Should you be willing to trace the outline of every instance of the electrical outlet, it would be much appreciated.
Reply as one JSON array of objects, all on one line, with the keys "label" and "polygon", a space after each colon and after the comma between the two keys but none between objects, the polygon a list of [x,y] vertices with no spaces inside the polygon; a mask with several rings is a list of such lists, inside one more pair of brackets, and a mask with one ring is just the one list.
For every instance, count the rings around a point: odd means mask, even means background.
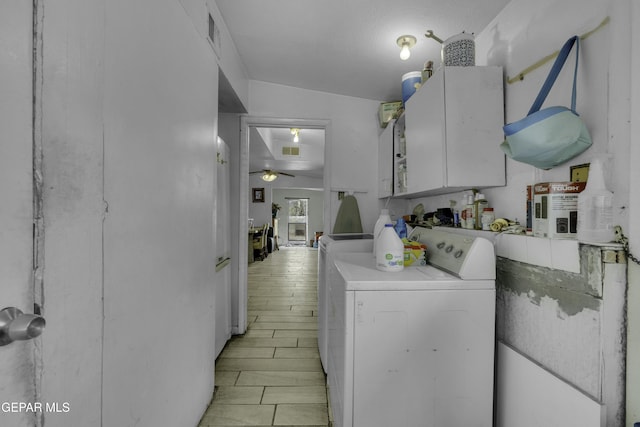
[{"label": "electrical outlet", "polygon": [[583,164],[570,167],[570,182],[587,182],[590,163]]}]

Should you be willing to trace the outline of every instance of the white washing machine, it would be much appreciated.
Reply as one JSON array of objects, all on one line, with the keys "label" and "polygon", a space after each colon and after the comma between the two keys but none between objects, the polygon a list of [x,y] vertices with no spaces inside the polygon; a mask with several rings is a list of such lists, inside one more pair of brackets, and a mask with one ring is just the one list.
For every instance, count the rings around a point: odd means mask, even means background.
[{"label": "white washing machine", "polygon": [[347,253],[334,260],[335,267],[329,278],[328,382],[335,427],[386,427],[390,426],[423,427],[491,427],[493,423],[493,399],[495,324],[495,258],[493,244],[485,239],[417,227],[410,237],[427,245],[429,265],[420,267],[408,267],[399,273],[377,271],[370,253]]},{"label": "white washing machine", "polygon": [[328,297],[327,278],[331,269],[335,268],[333,262],[335,254],[351,252],[369,252],[373,259],[373,235],[364,233],[346,233],[344,234],[331,234],[321,236],[319,240],[318,279],[318,343],[320,356],[324,372],[327,373],[327,317]]}]

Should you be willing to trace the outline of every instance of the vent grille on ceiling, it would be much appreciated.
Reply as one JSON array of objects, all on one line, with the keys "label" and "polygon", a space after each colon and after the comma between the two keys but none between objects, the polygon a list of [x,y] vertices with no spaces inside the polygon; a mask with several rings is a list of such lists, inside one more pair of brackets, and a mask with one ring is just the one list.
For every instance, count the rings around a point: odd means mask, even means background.
[{"label": "vent grille on ceiling", "polygon": [[283,147],[282,150],[282,154],[284,155],[299,156],[300,154],[300,148],[298,147]]},{"label": "vent grille on ceiling", "polygon": [[220,31],[213,18],[210,13],[208,16],[208,39],[215,53],[218,58],[220,57],[221,41],[220,36]]},{"label": "vent grille on ceiling", "polygon": [[208,20],[208,35],[211,42],[214,42],[216,38],[215,35],[216,30],[215,26],[215,22],[212,16],[209,13]]}]

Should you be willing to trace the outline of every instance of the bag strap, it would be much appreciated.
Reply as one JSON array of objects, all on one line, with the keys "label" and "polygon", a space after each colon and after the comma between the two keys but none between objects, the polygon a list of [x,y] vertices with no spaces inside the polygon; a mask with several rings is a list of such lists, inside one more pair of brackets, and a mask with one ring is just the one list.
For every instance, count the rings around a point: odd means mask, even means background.
[{"label": "bag strap", "polygon": [[571,106],[571,110],[575,113],[576,97],[576,85],[579,51],[579,36],[574,36],[565,42],[556,59],[541,89],[527,115],[534,113],[540,110],[542,105],[550,91],[562,68],[574,44],[576,45],[576,55],[573,83]]}]

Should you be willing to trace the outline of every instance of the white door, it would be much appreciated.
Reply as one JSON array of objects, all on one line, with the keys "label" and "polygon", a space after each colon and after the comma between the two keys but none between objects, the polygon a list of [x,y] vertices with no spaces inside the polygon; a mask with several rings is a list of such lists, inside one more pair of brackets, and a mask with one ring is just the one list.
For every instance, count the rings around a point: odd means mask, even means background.
[{"label": "white door", "polygon": [[[33,267],[32,130],[32,3],[21,0],[3,0],[0,4],[0,69],[2,73],[0,80],[0,311],[6,307],[15,307],[26,313],[32,313],[34,309]],[[41,354],[35,340],[27,341],[16,341],[0,347],[0,425],[17,426],[35,425],[37,413],[22,405],[34,404],[38,400],[39,388],[36,384],[36,366]]]},{"label": "white door", "polygon": [[230,256],[231,228],[229,227],[231,215],[230,202],[230,173],[229,169],[230,153],[229,146],[218,136],[217,147],[217,156],[216,160],[218,197],[216,203],[216,269],[215,292],[215,355],[218,356],[231,336],[232,329],[231,308],[231,275]]}]

